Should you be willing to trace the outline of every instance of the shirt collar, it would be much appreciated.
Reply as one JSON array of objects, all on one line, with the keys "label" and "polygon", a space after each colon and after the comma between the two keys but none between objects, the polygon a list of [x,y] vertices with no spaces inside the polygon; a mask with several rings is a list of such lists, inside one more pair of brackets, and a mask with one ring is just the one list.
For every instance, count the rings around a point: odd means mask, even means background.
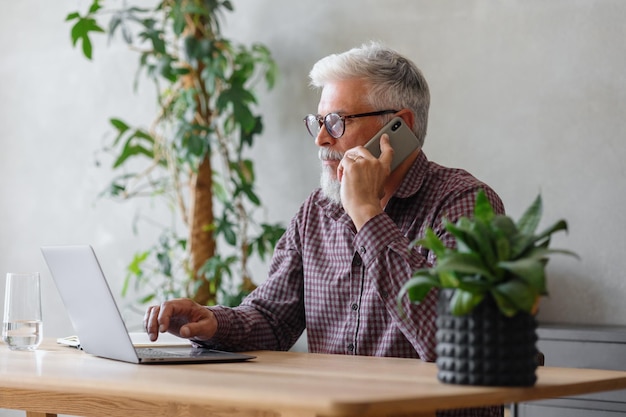
[{"label": "shirt collar", "polygon": [[428,159],[421,149],[416,159],[402,181],[399,187],[394,194],[394,197],[399,198],[406,198],[418,192],[424,181],[428,168]]}]

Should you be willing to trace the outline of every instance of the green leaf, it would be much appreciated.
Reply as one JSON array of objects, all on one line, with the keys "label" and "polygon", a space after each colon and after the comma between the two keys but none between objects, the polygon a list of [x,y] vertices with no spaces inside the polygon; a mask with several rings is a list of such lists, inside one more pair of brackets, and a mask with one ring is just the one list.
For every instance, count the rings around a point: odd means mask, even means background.
[{"label": "green leaf", "polygon": [[256,126],[256,118],[252,112],[249,106],[239,103],[233,103],[233,111],[235,119],[240,126],[242,130],[246,132],[250,132],[254,130]]},{"label": "green leaf", "polygon": [[488,291],[492,285],[492,284],[485,280],[482,276],[478,275],[474,275],[472,276],[464,276],[459,279],[457,287],[465,291],[479,293],[483,293]]},{"label": "green leaf", "polygon": [[285,228],[279,225],[270,224],[266,223],[262,223],[261,226],[262,231],[257,238],[252,241],[250,245],[250,249],[247,255],[252,255],[255,249],[261,259],[265,260],[266,254],[271,253],[279,240],[285,232]]},{"label": "green leaf", "polygon": [[435,268],[437,272],[454,272],[457,274],[463,274],[472,275],[477,274],[483,276],[491,281],[496,279],[489,269],[486,268],[480,256],[476,253],[458,253],[450,253],[442,259],[438,259]]},{"label": "green leaf", "polygon": [[168,254],[163,252],[159,253],[156,254],[157,258],[160,268],[161,272],[166,276],[171,277],[172,275],[172,263],[170,258]]},{"label": "green leaf", "polygon": [[511,251],[511,246],[509,241],[507,237],[503,235],[498,234],[495,240],[497,261],[501,261],[510,259]]},{"label": "green leaf", "polygon": [[[492,290],[492,294],[497,294],[501,301],[506,300],[505,307],[507,316],[511,311],[517,309],[529,313],[531,312],[537,298],[538,294],[532,290],[530,286],[521,280],[511,280],[498,285]],[[496,300],[501,308],[500,303]]]},{"label": "green leaf", "polygon": [[229,0],[226,0],[222,2],[222,5],[228,10],[232,12],[233,10],[234,12],[234,8],[232,4]]},{"label": "green leaf", "polygon": [[166,37],[162,30],[153,28],[155,27],[155,23],[154,19],[144,19],[142,23],[145,29],[138,34],[139,37],[144,40],[149,41],[152,45],[153,50],[152,53],[155,57],[160,57],[167,56],[166,45],[165,41]]},{"label": "green leaf", "polygon": [[482,219],[476,218],[471,228],[471,232],[479,248],[479,253],[485,264],[486,269],[492,271],[493,267],[497,261],[498,256],[496,252],[495,243],[496,238],[494,233]]},{"label": "green leaf", "polygon": [[495,250],[497,261],[507,260],[511,258],[512,246],[511,240],[517,233],[517,228],[512,219],[507,216],[501,215],[496,215],[492,220],[489,225],[490,228],[494,237]]},{"label": "green leaf", "polygon": [[230,200],[230,196],[224,186],[216,177],[218,176],[217,173],[214,173],[213,185],[213,189],[214,195],[220,202],[225,203],[229,201]]},{"label": "green leaf", "polygon": [[231,265],[233,265],[237,258],[233,256],[222,258],[222,256],[218,254],[208,259],[204,264],[198,271],[199,275],[203,276],[209,280],[209,281],[214,282],[221,280],[222,277],[232,277]]},{"label": "green leaf", "polygon": [[526,210],[517,223],[517,227],[520,233],[530,235],[534,234],[542,215],[542,200],[541,195],[538,195],[534,201]]},{"label": "green leaf", "polygon": [[511,258],[516,259],[523,255],[528,249],[532,248],[534,243],[536,239],[534,235],[523,235],[521,234],[514,237],[511,241]]},{"label": "green leaf", "polygon": [[543,259],[527,258],[523,258],[518,260],[505,262],[500,262],[498,266],[508,271],[521,279],[531,287],[535,293],[542,294],[546,294],[547,292],[545,276],[545,265],[547,260]]},{"label": "green leaf", "polygon": [[237,152],[241,153],[245,146],[252,147],[253,143],[254,136],[262,133],[263,129],[263,124],[261,116],[255,116],[254,119],[255,119],[254,126],[251,130],[247,131],[240,129],[240,145]]},{"label": "green leaf", "polygon": [[541,246],[531,248],[525,255],[525,258],[540,260],[541,259],[547,259],[549,255],[556,254],[560,254],[569,255],[574,257],[580,259],[578,255],[572,251],[561,249],[551,249],[547,247]]},{"label": "green leaf", "polygon": [[480,189],[477,194],[475,203],[474,214],[474,218],[481,220],[486,223],[489,223],[495,214],[492,206],[484,190],[485,189]]},{"label": "green leaf", "polygon": [[132,261],[127,267],[128,272],[134,275],[142,275],[142,269],[141,267],[151,253],[150,251],[142,251],[144,252],[139,252],[135,254]]},{"label": "green leaf", "polygon": [[163,55],[158,59],[157,64],[157,70],[159,74],[164,78],[173,83],[178,79],[178,75],[175,69],[172,65],[174,61],[171,56],[167,55]]},{"label": "green leaf", "polygon": [[242,106],[248,108],[244,104],[251,103],[256,103],[256,99],[254,95],[248,90],[239,85],[232,85],[231,87],[223,91],[220,95],[216,104],[219,110],[224,110],[229,103],[236,105]]},{"label": "green leaf", "polygon": [[245,194],[248,198],[250,202],[254,204],[256,206],[260,206],[261,202],[259,198],[253,190],[253,187],[249,186],[242,187]]},{"label": "green leaf", "polygon": [[92,44],[89,36],[91,32],[104,32],[104,31],[93,18],[78,16],[77,20],[71,29],[71,33],[72,45],[75,46],[80,40],[82,43],[82,47],[83,53],[86,58],[91,60],[92,56]]},{"label": "green leaf", "polygon": [[497,215],[490,221],[490,227],[495,231],[499,231],[509,238],[515,236],[518,232],[517,226],[516,226],[514,221],[510,217],[503,215]]},{"label": "green leaf", "polygon": [[399,293],[399,297],[402,298],[406,294],[411,302],[416,303],[422,302],[432,288],[440,287],[439,281],[429,274],[427,270],[423,270],[422,272],[417,272],[417,275],[415,275],[404,284]]},{"label": "green leaf", "polygon": [[185,14],[180,12],[175,8],[174,7],[173,14],[172,12],[173,18],[172,27],[174,31],[174,32],[177,36],[181,35],[184,31],[186,27]]},{"label": "green leaf", "polygon": [[251,184],[255,181],[255,177],[254,164],[252,160],[248,159],[243,159],[236,165],[238,173],[242,183]]},{"label": "green leaf", "polygon": [[141,304],[147,304],[151,302],[156,298],[156,294],[152,293],[150,294],[149,294],[140,299],[139,302]]},{"label": "green leaf", "polygon": [[82,48],[84,56],[91,60],[92,57],[92,44],[89,38],[85,37],[82,41]]},{"label": "green leaf", "polygon": [[65,21],[69,21],[73,20],[78,19],[80,18],[80,14],[77,12],[72,12],[67,15]]},{"label": "green leaf", "polygon": [[445,246],[441,240],[435,233],[432,228],[427,228],[424,238],[416,240],[412,244],[412,246],[420,245],[425,248],[433,252],[436,256],[438,258],[443,256],[446,250]]},{"label": "green leaf", "polygon": [[463,249],[464,252],[478,252],[480,249],[480,245],[478,242],[479,237],[473,227],[473,221],[466,217],[462,217],[457,220],[456,224],[446,222],[445,226],[446,230],[452,234],[456,238],[457,246],[459,250]]},{"label": "green leaf", "polygon": [[440,271],[442,272],[437,271],[442,288],[457,288],[459,285],[459,280],[456,275],[454,271]]},{"label": "green leaf", "polygon": [[183,49],[186,56],[188,60],[197,60],[200,56],[200,52],[199,54],[200,48],[199,41],[196,37],[192,36],[186,36],[183,41]]},{"label": "green leaf", "polygon": [[207,149],[207,143],[204,138],[197,135],[190,135],[187,144],[187,148],[188,154],[198,157],[202,157],[206,153]]},{"label": "green leaf", "polygon": [[[115,139],[113,145],[116,146],[122,138],[124,136],[128,133],[130,133],[120,153],[117,157],[113,165],[114,169],[124,164],[127,160],[129,158],[134,156],[143,155],[150,159],[154,159],[154,151],[153,153],[154,140],[148,133],[138,129],[131,132],[129,132],[130,129],[128,125],[119,119],[111,119],[110,121],[113,126],[118,130],[119,134]],[[146,145],[145,146],[141,144],[143,141]]]},{"label": "green leaf", "polygon": [[110,40],[114,36],[118,28],[121,28],[123,40],[128,44],[132,44],[132,34],[125,21],[126,15],[125,11],[120,11],[113,14],[109,22],[108,31]]},{"label": "green leaf", "polygon": [[272,89],[274,87],[278,73],[278,67],[275,61],[274,61],[268,48],[261,44],[256,43],[252,45],[252,50],[256,55],[256,60],[265,66],[264,78],[267,85],[268,89]]},{"label": "green leaf", "polygon": [[101,9],[101,7],[99,3],[99,0],[94,0],[91,5],[89,9],[89,14],[93,14],[97,12],[97,11]]},{"label": "green leaf", "polygon": [[510,317],[514,316],[518,311],[517,307],[505,296],[499,292],[498,292],[497,288],[493,288],[490,293],[496,302],[497,305],[500,312],[502,312],[505,316]]},{"label": "green leaf", "polygon": [[140,146],[127,146],[115,161],[112,167],[115,169],[120,167],[129,157],[140,155],[144,155],[151,158],[153,156],[150,151]]},{"label": "green leaf", "polygon": [[118,131],[118,135],[114,141],[114,145],[116,145],[119,141],[123,134],[127,132],[130,128],[126,123],[119,119],[113,118],[110,121],[111,125]]},{"label": "green leaf", "polygon": [[536,237],[536,241],[539,241],[545,238],[558,231],[564,230],[566,233],[568,229],[567,222],[564,220],[560,220],[555,223],[543,231]]},{"label": "green leaf", "polygon": [[471,312],[484,298],[484,294],[478,294],[466,291],[460,289],[456,289],[450,301],[450,312],[454,315],[458,316],[465,315]]},{"label": "green leaf", "polygon": [[236,233],[233,227],[233,224],[229,222],[225,219],[223,219],[218,223],[217,232],[221,234],[229,245],[235,246],[237,242],[237,238]]}]

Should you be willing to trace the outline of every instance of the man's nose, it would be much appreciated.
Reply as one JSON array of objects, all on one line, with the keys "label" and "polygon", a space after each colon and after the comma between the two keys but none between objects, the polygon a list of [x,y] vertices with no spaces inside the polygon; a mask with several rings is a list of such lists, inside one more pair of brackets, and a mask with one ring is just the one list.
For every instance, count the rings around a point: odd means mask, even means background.
[{"label": "man's nose", "polygon": [[322,127],[315,138],[315,144],[320,147],[331,146],[335,144],[337,140],[330,135],[327,130],[323,125]]}]

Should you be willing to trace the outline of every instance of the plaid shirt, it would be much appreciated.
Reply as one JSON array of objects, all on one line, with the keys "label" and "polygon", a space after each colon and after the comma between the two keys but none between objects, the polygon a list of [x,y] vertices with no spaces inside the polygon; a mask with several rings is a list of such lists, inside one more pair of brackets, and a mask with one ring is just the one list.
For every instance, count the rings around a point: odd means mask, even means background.
[{"label": "plaid shirt", "polygon": [[[483,187],[497,212],[504,212],[502,203],[493,190],[463,170],[446,168],[429,161],[422,152],[381,214],[368,221],[358,233],[343,208],[327,200],[318,188],[304,202],[275,248],[267,280],[236,308],[212,307],[218,321],[218,330],[211,342],[218,348],[233,350],[254,350],[258,349],[287,350],[294,344],[306,327],[309,352],[320,353],[418,358],[426,361],[435,361],[436,305],[436,291],[432,291],[423,303],[416,305],[404,300],[404,317],[398,310],[396,296],[415,269],[434,265],[434,254],[421,247],[413,247],[410,242],[424,235],[426,228],[431,227],[447,246],[454,246],[454,239],[443,227],[444,219],[455,222],[459,217],[472,215],[477,190]],[[448,411],[444,415],[482,416],[501,415],[501,406],[488,409]]]}]

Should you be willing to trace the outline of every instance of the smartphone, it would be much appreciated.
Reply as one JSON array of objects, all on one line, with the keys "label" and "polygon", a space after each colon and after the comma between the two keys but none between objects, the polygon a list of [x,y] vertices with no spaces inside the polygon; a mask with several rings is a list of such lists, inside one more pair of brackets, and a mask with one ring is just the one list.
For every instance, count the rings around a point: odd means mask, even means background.
[{"label": "smartphone", "polygon": [[386,133],[389,135],[391,147],[395,150],[391,166],[391,171],[395,170],[407,157],[419,147],[419,141],[410,128],[401,117],[395,117],[380,130],[365,146],[372,155],[378,158],[381,154],[380,145],[380,137]]}]

